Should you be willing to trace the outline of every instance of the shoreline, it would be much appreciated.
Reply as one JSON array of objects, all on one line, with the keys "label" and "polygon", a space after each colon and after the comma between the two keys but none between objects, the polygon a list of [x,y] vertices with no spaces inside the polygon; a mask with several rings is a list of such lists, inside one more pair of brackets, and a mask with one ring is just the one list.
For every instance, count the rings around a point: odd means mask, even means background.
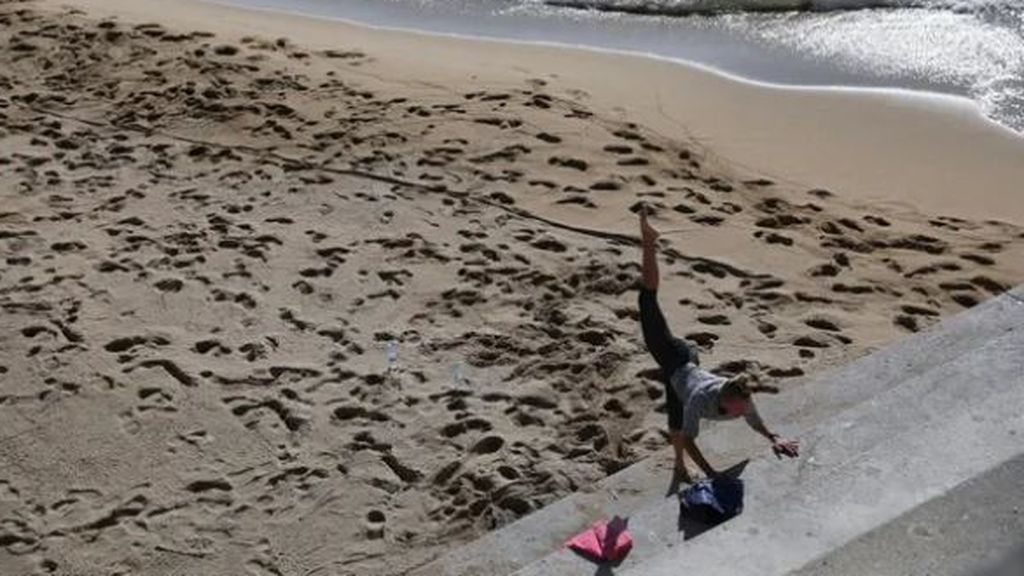
[{"label": "shoreline", "polygon": [[[695,139],[733,168],[783,181],[823,187],[855,201],[917,208],[932,213],[1024,223],[1024,208],[1018,183],[1024,181],[1024,136],[988,118],[970,98],[942,93],[870,88],[789,86],[753,81],[697,63],[600,48],[466,36],[375,26],[349,20],[197,0],[187,0],[188,10],[162,15],[196,27],[228,16],[238,30],[302,38],[302,43],[323,48],[351,45],[386,56],[403,75],[413,71],[426,83],[432,74],[451,79],[474,77],[507,82],[507,72],[522,76],[552,75],[586,93],[588,104],[606,110],[624,110],[638,122],[652,126],[670,124],[667,135]],[[76,5],[139,18],[160,13],[159,2],[114,0],[46,1],[52,5]],[[624,89],[624,85],[649,87],[640,91]],[[849,159],[856,159],[859,169],[851,169]],[[346,40],[337,42],[339,32]]]},{"label": "shoreline", "polygon": [[190,0],[225,8],[246,10],[333,22],[378,31],[421,36],[428,38],[435,37],[462,41],[507,44],[518,46],[535,46],[560,50],[591,52],[598,55],[609,55],[660,61],[694,69],[738,83],[768,89],[817,92],[838,92],[842,93],[917,98],[924,100],[934,98],[936,105],[968,106],[975,109],[980,120],[1002,130],[1008,135],[1024,140],[1024,135],[982,113],[976,102],[967,95],[923,88],[806,83],[800,82],[788,83],[760,80],[695,60],[648,52],[550,40],[529,40],[412,28],[399,25],[377,24],[341,16],[320,15],[282,8],[249,6],[233,3],[228,0]]},{"label": "shoreline", "polygon": [[[417,9],[414,3],[399,1],[393,5],[368,7],[357,0],[336,0],[332,2],[300,2],[283,6],[279,0],[219,0],[222,5],[276,11],[314,17],[340,20],[376,28],[478,39],[531,43],[561,47],[602,50],[636,55],[658,57],[707,68],[757,84],[815,88],[846,87],[948,94],[968,98],[984,109],[980,95],[972,94],[973,85],[952,81],[927,80],[916,74],[882,73],[859,69],[853,64],[839,65],[790,46],[773,45],[760,38],[749,36],[751,30],[718,22],[697,20],[614,18],[608,19],[589,11],[537,12],[524,6],[495,10],[461,5],[459,10],[433,5],[439,12]],[[993,121],[1011,128],[1018,136],[1024,133],[1017,117],[989,116]]]}]

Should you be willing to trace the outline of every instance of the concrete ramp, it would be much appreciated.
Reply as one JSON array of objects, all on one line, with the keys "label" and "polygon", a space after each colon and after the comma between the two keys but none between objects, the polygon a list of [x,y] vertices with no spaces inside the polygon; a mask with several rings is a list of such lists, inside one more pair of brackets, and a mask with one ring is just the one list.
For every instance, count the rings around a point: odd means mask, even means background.
[{"label": "concrete ramp", "polygon": [[1024,574],[1024,457],[1018,457],[965,482],[940,497],[931,500],[908,513],[803,567],[793,576],[902,576],[912,574],[926,574],[930,576],[994,576],[998,574],[1017,576]]},{"label": "concrete ramp", "polygon": [[665,551],[624,574],[649,576],[676,575],[682,566],[705,576],[767,576],[788,574],[934,499],[941,499],[958,486],[1024,453],[1024,329],[1018,329],[978,347],[977,351],[912,377],[907,383],[836,418],[809,435],[812,445],[805,462],[779,497],[767,496],[782,486],[767,480],[777,475],[762,470],[771,464],[762,460],[751,466],[746,484],[754,496],[744,515],[683,545]]},{"label": "concrete ramp", "polygon": [[[652,576],[685,573],[720,575],[828,574],[826,566],[837,567],[834,574],[886,573],[874,570],[856,570],[856,558],[884,558],[878,548],[885,543],[893,554],[904,550],[900,538],[925,540],[939,529],[914,525],[915,516],[969,505],[982,495],[1016,486],[1016,498],[999,500],[999,506],[1020,502],[1022,476],[998,474],[1024,457],[1024,288],[1017,289],[838,370],[818,377],[778,401],[769,398],[762,411],[779,430],[800,437],[804,450],[798,462],[780,462],[764,457],[752,461],[743,475],[747,488],[746,510],[742,516],[706,532],[680,519],[677,499],[665,495],[668,470],[645,461],[612,477],[591,493],[573,495],[452,553],[418,573],[456,576],[510,574],[518,576],[615,574]],[[597,519],[615,514],[628,517],[636,545],[627,560],[617,567],[598,567],[560,547],[565,538]],[[719,463],[724,455],[766,453],[762,441],[739,426],[721,426],[706,434],[702,443]],[[1024,544],[1024,532],[1002,538],[992,551],[1009,553],[1015,542]],[[979,534],[999,523],[979,515],[969,533]],[[916,573],[913,556],[890,556],[905,569],[896,573]],[[955,558],[966,568],[982,561],[966,552]],[[932,543],[954,554],[955,544]],[[1003,484],[983,480],[994,474]],[[849,562],[850,571],[842,572],[843,561]],[[966,539],[958,542],[969,552]]]}]

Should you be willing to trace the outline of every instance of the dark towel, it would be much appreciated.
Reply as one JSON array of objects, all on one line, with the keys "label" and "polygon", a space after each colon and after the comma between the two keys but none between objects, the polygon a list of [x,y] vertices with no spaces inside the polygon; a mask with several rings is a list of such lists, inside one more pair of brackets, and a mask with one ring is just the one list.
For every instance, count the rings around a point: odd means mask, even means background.
[{"label": "dark towel", "polygon": [[710,525],[716,525],[742,513],[744,489],[742,479],[726,476],[720,476],[713,479],[702,479],[684,490],[680,497],[681,505],[686,508],[687,514],[691,518]]}]

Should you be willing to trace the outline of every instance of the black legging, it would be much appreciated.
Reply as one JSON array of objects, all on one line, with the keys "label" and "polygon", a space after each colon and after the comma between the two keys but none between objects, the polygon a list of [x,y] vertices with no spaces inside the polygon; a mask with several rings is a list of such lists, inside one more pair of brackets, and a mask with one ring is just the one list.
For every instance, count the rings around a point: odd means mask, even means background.
[{"label": "black legging", "polygon": [[669,329],[658,304],[656,291],[641,286],[639,297],[640,318],[645,345],[660,366],[666,391],[666,407],[669,429],[673,431],[679,430],[682,424],[683,408],[669,378],[676,370],[692,360],[696,362],[696,355],[685,341],[674,336]]}]

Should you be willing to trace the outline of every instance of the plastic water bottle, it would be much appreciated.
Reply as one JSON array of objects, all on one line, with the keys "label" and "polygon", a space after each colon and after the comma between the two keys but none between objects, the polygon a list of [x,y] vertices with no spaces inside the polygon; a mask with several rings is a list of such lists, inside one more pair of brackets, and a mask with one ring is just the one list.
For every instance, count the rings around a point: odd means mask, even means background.
[{"label": "plastic water bottle", "polygon": [[388,371],[391,372],[396,368],[398,359],[398,347],[396,342],[392,340],[388,342],[386,355],[387,357]]},{"label": "plastic water bottle", "polygon": [[453,369],[453,378],[454,382],[457,387],[461,387],[465,381],[464,369],[464,365],[462,361],[455,362]]}]

